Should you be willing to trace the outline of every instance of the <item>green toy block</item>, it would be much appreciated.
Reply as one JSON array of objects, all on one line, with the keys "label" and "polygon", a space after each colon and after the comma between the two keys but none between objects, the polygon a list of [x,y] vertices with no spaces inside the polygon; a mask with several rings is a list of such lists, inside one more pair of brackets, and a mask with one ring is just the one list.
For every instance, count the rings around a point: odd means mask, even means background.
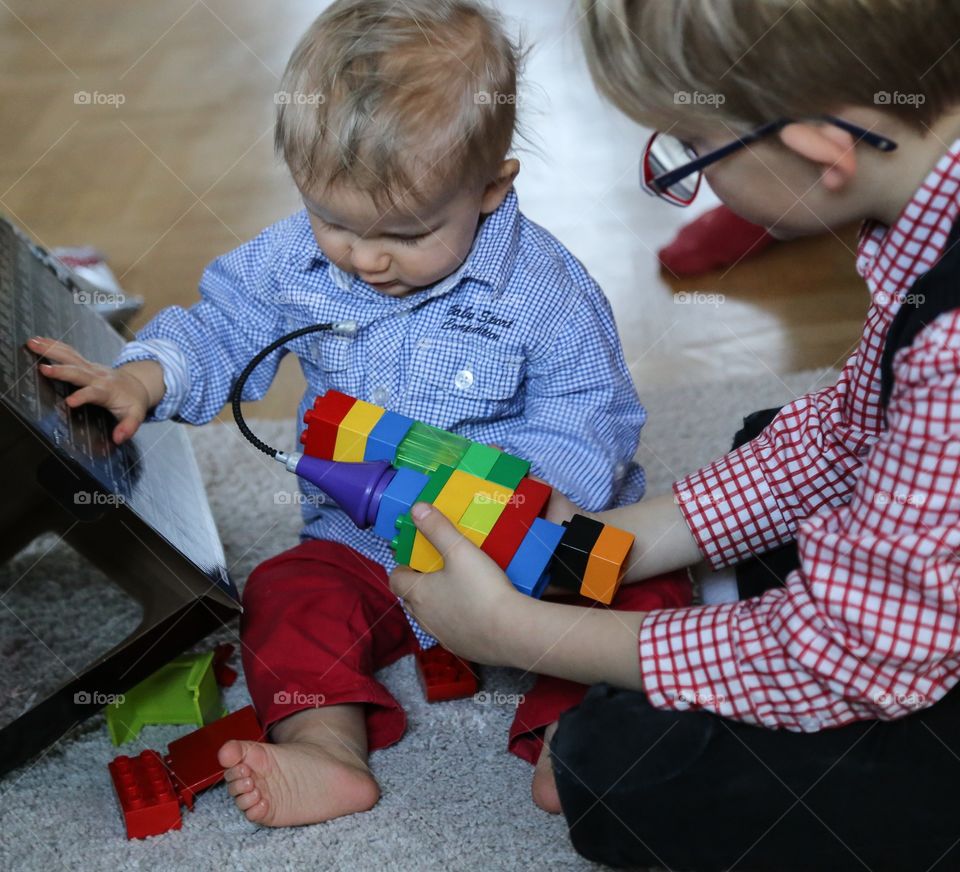
[{"label": "green toy block", "polygon": [[470,441],[462,437],[419,422],[415,422],[397,449],[394,465],[413,469],[421,472],[432,473],[441,466],[455,468],[470,446]]},{"label": "green toy block", "polygon": [[409,566],[417,533],[417,529],[409,514],[404,514],[397,519],[398,535],[392,540],[391,546],[394,550],[397,563],[404,566]]},{"label": "green toy block", "polygon": [[[405,513],[399,516],[396,523],[399,533],[391,542],[397,562],[402,565],[409,565],[416,536],[417,529],[409,513]],[[442,466],[429,475],[429,481],[419,496],[416,502],[427,502],[432,504],[439,495],[454,471],[452,467]]]},{"label": "green toy block", "polygon": [[495,464],[502,454],[501,450],[479,443],[471,443],[459,463],[458,468],[477,477],[486,479]]},{"label": "green toy block", "polygon": [[119,745],[135,739],[145,724],[193,724],[200,728],[226,715],[227,711],[222,702],[212,667],[214,652],[183,655],[176,658],[126,693],[122,702],[106,707],[106,717],[109,734],[114,744]]},{"label": "green toy block", "polygon": [[417,502],[426,502],[432,505],[441,492],[453,473],[454,469],[450,466],[442,465],[429,474],[429,480],[417,499]]},{"label": "green toy block", "polygon": [[496,483],[515,490],[523,478],[529,474],[530,463],[518,457],[502,452],[500,457],[485,478]]}]

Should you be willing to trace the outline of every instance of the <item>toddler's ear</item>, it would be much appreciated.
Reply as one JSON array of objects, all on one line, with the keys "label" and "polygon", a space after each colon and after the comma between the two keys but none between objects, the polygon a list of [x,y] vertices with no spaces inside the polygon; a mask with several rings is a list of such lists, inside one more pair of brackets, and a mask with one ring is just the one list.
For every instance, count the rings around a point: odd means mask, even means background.
[{"label": "toddler's ear", "polygon": [[513,184],[520,171],[520,162],[516,159],[508,159],[503,162],[495,179],[489,183],[484,191],[481,202],[481,214],[490,214],[500,206]]},{"label": "toddler's ear", "polygon": [[779,135],[782,142],[785,146],[805,159],[820,165],[822,169],[821,182],[829,191],[839,191],[849,183],[855,174],[857,165],[854,136],[848,132],[829,124],[816,124],[805,122],[796,122],[785,126]]}]

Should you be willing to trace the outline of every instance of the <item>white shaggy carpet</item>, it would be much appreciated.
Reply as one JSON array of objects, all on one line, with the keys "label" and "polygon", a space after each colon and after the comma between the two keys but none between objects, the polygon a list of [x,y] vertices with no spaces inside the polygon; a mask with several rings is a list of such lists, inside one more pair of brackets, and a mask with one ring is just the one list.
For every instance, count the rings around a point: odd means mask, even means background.
[{"label": "white shaggy carpet", "polygon": [[[384,796],[372,812],[311,827],[285,830],[261,829],[246,822],[220,785],[200,797],[193,813],[186,813],[182,830],[144,841],[126,841],[106,765],[118,752],[109,741],[102,714],[85,722],[39,759],[0,780],[0,870],[174,869],[195,870],[329,869],[374,870],[441,869],[591,869],[570,847],[563,820],[538,811],[529,798],[531,767],[504,752],[511,709],[467,700],[429,706],[423,699],[410,657],[384,671],[382,678],[409,713],[409,731],[397,746],[374,754],[371,762]],[[96,573],[77,562],[71,550],[48,539],[39,540],[0,570],[3,608],[0,615],[0,719],[28,707],[38,688],[88,660],[125,635],[136,622],[136,609]],[[648,471],[650,494],[663,492],[672,480],[726,450],[745,413],[784,402],[832,379],[832,373],[801,373],[780,380],[772,375],[642,393],[650,414],[639,457]],[[298,508],[274,495],[293,491],[294,479],[248,446],[232,426],[213,425],[191,432],[234,580],[240,585],[258,562],[296,543]],[[151,748],[161,751],[188,727],[147,727],[125,753]],[[485,689],[520,693],[529,682],[510,670],[488,669],[482,674]],[[256,422],[255,429],[273,444],[292,444],[293,422]],[[242,679],[224,694],[230,711],[249,702]],[[236,624],[209,641],[236,640]]]}]

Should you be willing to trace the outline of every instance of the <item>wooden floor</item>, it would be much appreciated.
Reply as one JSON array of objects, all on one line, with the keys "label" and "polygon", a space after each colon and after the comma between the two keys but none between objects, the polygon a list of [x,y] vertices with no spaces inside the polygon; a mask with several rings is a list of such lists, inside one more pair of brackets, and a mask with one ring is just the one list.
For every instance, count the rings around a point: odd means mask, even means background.
[{"label": "wooden floor", "polygon": [[[46,246],[93,244],[104,250],[127,291],[147,297],[147,311],[133,326],[166,305],[191,303],[203,265],[298,207],[295,190],[272,153],[271,132],[279,75],[299,34],[326,3],[289,0],[82,0],[0,0],[0,209]],[[654,254],[695,211],[674,209],[645,196],[637,187],[637,161],[646,133],[599,100],[591,86],[576,41],[574,4],[551,0],[500,0],[497,4],[533,46],[521,108],[528,140],[519,153],[524,166],[517,186],[525,213],[555,233],[591,270],[613,302],[632,372],[640,388],[764,371],[781,372],[840,365],[855,345],[868,298],[853,269],[854,231],[784,244],[727,272],[680,283],[660,275]],[[263,416],[292,416],[303,387],[298,370],[289,358],[270,396],[256,410]],[[722,295],[707,303],[683,305],[680,290]],[[699,211],[713,204],[707,195]]]}]

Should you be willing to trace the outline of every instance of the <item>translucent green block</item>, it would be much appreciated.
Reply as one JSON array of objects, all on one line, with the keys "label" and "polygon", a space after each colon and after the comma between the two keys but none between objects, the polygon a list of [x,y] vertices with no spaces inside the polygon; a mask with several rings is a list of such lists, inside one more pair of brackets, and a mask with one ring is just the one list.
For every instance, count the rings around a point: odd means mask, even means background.
[{"label": "translucent green block", "polygon": [[467,439],[420,422],[415,422],[398,447],[394,466],[411,468],[421,472],[432,473],[442,466],[456,468],[471,444]]},{"label": "translucent green block", "polygon": [[136,738],[145,724],[193,724],[200,727],[222,718],[227,712],[222,702],[212,667],[214,651],[200,654],[183,655],[176,658],[122,696],[123,702],[107,706],[105,710],[108,730],[114,745],[120,745]]},{"label": "translucent green block", "polygon": [[458,468],[477,477],[486,479],[494,466],[502,454],[501,450],[479,443],[471,443],[459,463]]},{"label": "translucent green block", "polygon": [[486,476],[487,479],[496,483],[515,490],[523,478],[529,473],[530,463],[515,456],[502,452],[500,457]]}]

